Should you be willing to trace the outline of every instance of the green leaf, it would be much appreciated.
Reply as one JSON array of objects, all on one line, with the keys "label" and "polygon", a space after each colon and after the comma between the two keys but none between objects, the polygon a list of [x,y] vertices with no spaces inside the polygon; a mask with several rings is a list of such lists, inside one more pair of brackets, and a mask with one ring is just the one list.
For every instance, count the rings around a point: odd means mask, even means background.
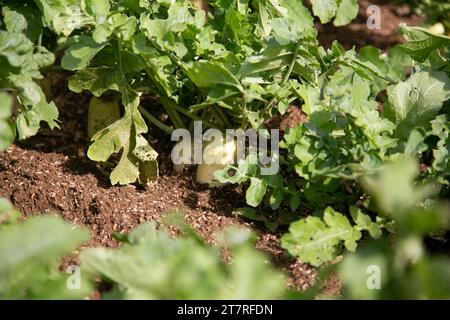
[{"label": "green leaf", "polygon": [[299,208],[301,201],[300,195],[298,194],[292,194],[290,197],[290,202],[289,202],[291,210],[294,212]]},{"label": "green leaf", "polygon": [[347,24],[357,17],[359,8],[357,0],[342,0],[338,1],[338,6],[334,23],[335,26],[342,26]]},{"label": "green leaf", "polygon": [[450,122],[445,115],[439,115],[436,119],[432,121],[432,134],[438,137],[439,141],[437,144],[437,148],[433,150],[434,161],[433,162],[433,168],[439,172],[441,172],[444,177],[450,175]]},{"label": "green leaf", "polygon": [[121,75],[119,70],[117,68],[113,68],[104,66],[103,67],[93,68],[87,68],[78,72],[73,76],[69,80],[69,89],[77,93],[80,93],[84,90],[88,90],[97,97],[101,97],[105,92],[109,90],[120,91],[119,86],[120,86],[119,81]]},{"label": "green leaf", "polygon": [[380,225],[377,223],[372,221],[372,219],[367,215],[363,213],[361,209],[353,206],[351,206],[350,209],[350,214],[353,220],[356,224],[360,230],[364,230],[368,231],[371,237],[375,239],[377,239],[381,237],[382,231]]},{"label": "green leaf", "polygon": [[417,128],[412,130],[410,134],[407,142],[405,146],[404,152],[406,156],[414,156],[419,155],[428,149],[428,145],[425,142],[426,137],[427,139],[427,134],[423,128]]},{"label": "green leaf", "polygon": [[[306,33],[308,30],[313,29],[314,24],[314,20],[308,9],[305,7],[301,1],[291,0],[282,0],[278,2],[280,2],[282,7],[286,9],[286,13],[282,10],[279,11],[283,18],[287,19],[287,22],[291,25],[295,25],[296,30],[301,33]],[[274,3],[278,1],[273,0],[270,2]]]},{"label": "green leaf", "polygon": [[409,27],[405,25],[401,25],[400,30],[401,34],[406,38],[407,42],[402,45],[402,49],[408,54],[416,61],[423,62],[428,59],[433,52],[440,48],[444,48],[450,46],[450,38],[443,36],[436,35],[427,31],[426,29],[418,27]]},{"label": "green leaf", "polygon": [[261,52],[256,55],[248,57],[241,65],[240,70],[240,74],[244,77],[255,76],[263,72],[274,70],[278,70],[288,66],[289,63],[292,59],[294,48],[288,45],[282,45],[278,44],[274,39],[268,43],[266,48]]},{"label": "green leaf", "polygon": [[89,12],[92,15],[98,16],[102,16],[106,17],[108,14],[110,10],[111,5],[109,0],[86,0],[86,4]]},{"label": "green leaf", "polygon": [[334,17],[336,13],[338,8],[337,1],[335,0],[311,0],[312,5],[314,14],[320,18],[321,23],[326,23],[330,22],[333,17]]},{"label": "green leaf", "polygon": [[140,136],[147,131],[147,127],[138,109],[140,99],[138,96],[130,97],[131,92],[123,92],[127,97],[123,99],[125,104],[125,113],[123,117],[92,137],[93,142],[88,151],[88,156],[91,160],[98,161],[106,161],[114,153],[118,153],[123,149],[121,158],[118,164],[111,174],[110,178],[113,185],[118,184],[127,184],[135,182],[137,180],[144,184],[154,178],[154,170],[149,171],[150,176],[141,177],[140,167],[145,165],[149,161],[155,161],[157,153],[151,148],[146,139]]},{"label": "green leaf", "polygon": [[8,94],[4,92],[0,92],[0,151],[2,151],[9,147],[12,143],[14,141],[15,135],[14,129],[10,120],[12,110],[12,106],[13,102],[12,97]]},{"label": "green leaf", "polygon": [[186,75],[193,81],[195,85],[201,88],[211,88],[216,86],[221,85],[234,88],[240,92],[244,91],[240,83],[236,77],[220,62],[208,61],[200,61],[191,64],[186,67]]},{"label": "green leaf", "polygon": [[15,225],[20,217],[20,213],[18,210],[14,209],[10,202],[2,198],[0,198],[0,230],[11,225]]},{"label": "green leaf", "polygon": [[47,122],[51,129],[58,128],[59,127],[56,121],[58,117],[58,110],[56,106],[53,102],[49,103],[43,101],[33,106],[22,108],[20,113],[16,120],[16,123],[19,139],[24,139],[31,136],[35,135],[38,131],[40,127],[42,121]]},{"label": "green leaf", "polygon": [[[389,280],[392,275],[390,268],[390,256],[386,253],[390,252],[389,246],[385,241],[370,243],[369,245],[359,249],[357,253],[353,253],[347,254],[339,265],[339,270],[340,278],[345,289],[345,297],[353,299],[379,299],[383,290],[387,287]],[[373,285],[378,278],[379,280],[380,290],[371,287],[367,284]]]},{"label": "green leaf", "polygon": [[44,284],[49,285],[46,295],[54,297],[74,296],[78,294],[80,298],[87,293],[85,288],[79,292],[71,292],[65,285],[60,287],[58,292],[52,292],[50,284],[54,283],[54,279],[49,272],[49,266],[56,266],[57,259],[63,255],[71,253],[75,246],[88,239],[88,232],[83,229],[76,228],[53,216],[43,216],[30,219],[21,224],[2,229],[0,233],[0,290],[2,298],[25,298],[35,290],[42,290],[38,288]]},{"label": "green leaf", "polygon": [[349,220],[343,215],[329,207],[325,210],[323,222],[320,218],[311,216],[293,223],[289,228],[289,232],[282,237],[281,241],[282,247],[286,249],[291,254],[298,257],[302,261],[310,264],[314,266],[318,266],[335,258],[338,252],[338,245],[343,241],[347,249],[351,251],[356,250],[357,242],[361,237],[361,232],[350,224]]},{"label": "green leaf", "polygon": [[380,213],[390,216],[394,216],[400,220],[407,214],[408,210],[432,194],[433,194],[433,187],[426,185],[419,188],[414,185],[414,181],[418,174],[419,170],[417,162],[411,158],[404,158],[394,162],[385,164],[379,174],[371,176],[364,177],[362,181],[366,189],[376,200]]},{"label": "green leaf", "polygon": [[38,39],[42,32],[42,15],[38,9],[38,8],[31,4],[26,5],[12,5],[4,6],[2,10],[4,17],[4,21],[6,28],[9,32],[16,33],[24,33],[32,42]]},{"label": "green leaf", "polygon": [[[108,90],[112,90],[120,92],[122,96],[122,104],[124,108],[124,113],[122,117],[94,135],[92,139],[92,143],[88,151],[88,157],[94,161],[107,161],[112,154],[122,152],[119,162],[111,174],[110,178],[113,185],[133,183],[137,181],[142,184],[156,179],[158,175],[157,153],[142,135],[147,132],[148,128],[139,110],[140,99],[139,94],[129,87],[127,75],[133,72],[140,71],[142,67],[140,58],[125,51],[118,50],[114,55],[113,66],[102,66],[78,71],[70,80],[69,87],[76,92],[87,90],[91,91],[95,96],[99,97]],[[83,64],[89,62],[84,60]]]},{"label": "green leaf", "polygon": [[267,183],[263,180],[256,178],[251,178],[251,182],[249,187],[246,192],[246,198],[247,204],[253,207],[257,207],[262,201],[267,190]]},{"label": "green leaf", "polygon": [[119,298],[134,299],[256,299],[278,298],[283,296],[283,277],[268,268],[264,257],[252,248],[247,233],[237,230],[230,230],[225,233],[227,241],[224,245],[231,249],[233,256],[233,263],[225,263],[220,256],[220,248],[207,246],[190,237],[171,237],[165,231],[157,229],[155,223],[151,222],[140,226],[127,237],[127,241],[117,250],[101,248],[87,249],[81,253],[81,263],[84,272],[109,279],[113,284],[113,291]]},{"label": "green leaf", "polygon": [[430,128],[430,120],[434,119],[442,107],[443,103],[450,98],[450,79],[444,72],[427,72],[423,71],[412,75],[409,79],[394,86],[388,88],[388,98],[389,102],[385,104],[385,115],[396,125],[395,136],[403,140],[407,140],[411,131],[417,127]]},{"label": "green leaf", "polygon": [[2,69],[0,72],[1,85],[9,88],[13,88],[17,89],[17,99],[21,106],[16,121],[17,130],[20,139],[24,139],[32,135],[36,134],[42,121],[46,121],[51,128],[58,127],[56,120],[58,116],[58,111],[53,102],[48,103],[44,94],[41,89],[33,80],[43,78],[38,69],[50,65],[54,62],[54,55],[42,47],[35,47],[32,42],[20,33],[13,33],[0,31],[0,59],[2,62]]},{"label": "green leaf", "polygon": [[62,59],[61,64],[64,69],[72,71],[85,69],[90,63],[93,58],[102,50],[106,43],[97,43],[92,37],[86,36],[80,36],[77,41],[68,48],[63,58]]},{"label": "green leaf", "polygon": [[272,210],[276,210],[280,207],[282,202],[284,199],[284,194],[283,190],[279,189],[275,189],[271,192],[269,200],[270,208],[271,206]]},{"label": "green leaf", "polygon": [[188,52],[182,36],[181,35],[185,30],[192,27],[193,28],[198,29],[203,26],[205,18],[204,11],[198,11],[195,16],[191,14],[189,6],[186,2],[182,3],[172,2],[169,6],[166,19],[153,18],[148,15],[142,15],[140,20],[141,30],[144,31],[148,39],[156,42],[162,50],[175,53],[179,58],[183,58]]},{"label": "green leaf", "polygon": [[258,221],[256,220],[259,220],[259,217],[255,209],[247,207],[243,207],[245,208],[239,208],[233,211],[233,212],[246,219]]}]

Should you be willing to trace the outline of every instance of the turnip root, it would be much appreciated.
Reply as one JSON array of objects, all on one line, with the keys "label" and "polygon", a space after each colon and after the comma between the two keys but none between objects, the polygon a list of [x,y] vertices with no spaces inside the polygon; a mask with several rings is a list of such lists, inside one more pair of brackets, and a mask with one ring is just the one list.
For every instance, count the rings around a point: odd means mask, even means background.
[{"label": "turnip root", "polygon": [[[223,169],[228,164],[233,164],[236,152],[236,144],[234,140],[227,141],[218,130],[214,136],[214,137],[214,138],[211,142],[202,144],[202,163],[197,165],[196,181],[199,183],[207,184],[211,187],[219,187],[224,185],[216,180],[214,176],[215,171]],[[180,173],[188,165],[194,164],[194,146],[190,138],[184,136],[181,141],[176,144],[172,151],[171,155],[173,163],[173,168],[175,172]]]},{"label": "turnip root", "polygon": [[445,28],[443,24],[441,23],[437,23],[427,29],[429,32],[438,35],[444,35],[445,33]]},{"label": "turnip root", "polygon": [[215,171],[223,169],[226,165],[234,163],[234,159],[236,152],[236,144],[234,140],[226,141],[223,138],[218,141],[214,141],[206,145],[203,151],[203,163],[198,165],[197,169],[196,180],[198,183],[202,183],[207,184],[211,187],[220,187],[224,185],[221,183],[215,179],[214,174]]}]

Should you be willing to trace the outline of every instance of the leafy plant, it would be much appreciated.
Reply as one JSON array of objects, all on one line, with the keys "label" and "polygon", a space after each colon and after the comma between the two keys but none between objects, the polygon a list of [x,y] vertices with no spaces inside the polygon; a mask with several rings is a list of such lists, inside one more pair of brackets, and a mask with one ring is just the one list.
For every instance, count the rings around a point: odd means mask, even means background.
[{"label": "leafy plant", "polygon": [[[93,137],[93,142],[88,153],[90,158],[97,161],[105,161],[114,153],[122,152],[121,160],[110,176],[112,183],[127,184],[139,178],[141,183],[148,181],[143,168],[154,159],[155,154],[142,135],[148,131],[141,113],[153,124],[169,133],[172,129],[161,123],[149,112],[139,107],[139,96],[145,91],[159,97],[175,128],[187,128],[187,120],[202,120],[216,127],[244,126],[248,123],[258,127],[261,119],[258,113],[280,86],[273,81],[286,83],[292,70],[300,46],[299,39],[305,39],[303,46],[310,47],[314,41],[312,19],[301,3],[290,1],[274,2],[245,3],[241,6],[234,3],[213,2],[209,20],[205,19],[205,12],[197,9],[188,1],[180,1],[175,3],[161,2],[152,6],[142,2],[137,8],[125,3],[111,5],[105,0],[100,13],[89,7],[81,8],[83,14],[91,17],[90,22],[97,21],[104,16],[103,22],[90,29],[84,24],[80,29],[81,34],[72,36],[72,43],[62,60],[62,68],[78,72],[70,79],[70,88],[77,92],[88,90],[98,97],[110,89],[121,93],[124,114],[122,118]],[[314,58],[306,51],[305,56],[295,70],[306,74],[307,66],[303,60]],[[265,14],[262,21],[255,23],[258,15],[263,10]],[[254,81],[263,76],[266,80]],[[299,16],[307,19],[292,19]],[[257,37],[248,37],[251,32]],[[287,78],[283,82],[279,77]]]},{"label": "leafy plant", "polygon": [[[347,51],[335,42],[328,51],[318,45],[313,13],[323,23],[346,24],[357,15],[356,0],[311,0],[312,15],[300,0],[212,1],[208,12],[196,8],[191,1],[148,1],[2,0],[1,5],[0,43],[0,150],[6,149],[17,135],[21,140],[35,134],[43,121],[53,128],[57,127],[58,112],[54,103],[48,101],[36,81],[57,61],[70,73],[69,88],[78,93],[87,90],[93,95],[91,107],[102,105],[102,120],[92,112],[90,130],[92,141],[87,154],[91,160],[103,162],[118,154],[120,158],[110,177],[112,184],[145,183],[158,177],[157,154],[147,140],[148,124],[169,134],[176,128],[192,129],[193,121],[202,120],[205,127],[253,129],[267,133],[266,120],[296,104],[306,115],[308,121],[286,131],[281,144],[280,169],[275,175],[263,175],[257,154],[250,147],[247,158],[214,173],[220,183],[246,184],[246,200],[250,207],[237,210],[242,217],[264,223],[270,230],[292,223],[281,244],[290,254],[317,266],[334,259],[344,247],[353,252],[365,231],[377,239],[385,229],[396,242],[389,246],[377,241],[339,264],[349,297],[448,297],[448,290],[435,280],[435,274],[448,279],[448,260],[425,255],[422,238],[439,228],[446,228],[446,216],[437,199],[448,196],[449,174],[450,38],[433,34],[424,28],[401,26],[400,31],[407,41],[385,54],[372,47]],[[252,251],[243,232],[229,234],[219,248],[206,247],[187,226],[181,228],[191,236],[175,240],[152,224],[146,224],[127,236],[120,236],[124,244],[120,250],[90,249],[82,253],[84,268],[93,275],[100,275],[114,284],[110,297],[131,298],[276,298],[284,296],[281,276],[266,269],[264,258]],[[6,297],[74,297],[78,294],[62,289],[63,277],[54,268],[54,261],[85,238],[80,230],[69,233],[68,226],[51,217],[35,218],[16,226],[17,214],[8,203],[0,201],[0,256],[0,292]],[[366,262],[378,265],[385,274],[382,290],[375,294],[361,287]],[[139,104],[143,94],[155,96],[171,120],[165,124]],[[446,4],[426,0],[420,8],[432,8],[445,23]],[[221,248],[231,246],[233,261],[228,265],[218,258]],[[422,167],[419,175],[414,164],[402,158],[415,157]],[[42,235],[48,248],[38,247],[36,239]],[[300,208],[311,216],[298,221]],[[44,231],[49,227],[56,230],[51,235]],[[117,100],[105,104],[107,96]]]},{"label": "leafy plant", "polygon": [[450,19],[450,4],[444,1],[434,0],[397,0],[396,2],[402,3],[406,3],[411,6],[414,10],[420,14],[425,15],[428,23],[434,23],[438,21],[443,21],[450,30],[449,17]]},{"label": "leafy plant", "polygon": [[80,290],[71,290],[66,286],[68,275],[57,271],[58,259],[65,254],[70,254],[77,245],[87,240],[89,234],[83,229],[75,229],[60,219],[53,216],[44,216],[32,218],[20,224],[14,223],[19,214],[5,200],[0,200],[0,299],[79,299],[84,297],[92,290],[88,281],[81,277]]},{"label": "leafy plant", "polygon": [[[435,201],[426,201],[427,197],[435,192],[431,186],[414,186],[413,182],[418,173],[418,167],[415,161],[407,159],[387,165],[379,175],[365,178],[364,183],[370,194],[374,196],[381,214],[386,215],[395,219],[395,241],[388,244],[386,239],[370,243],[356,253],[346,255],[338,267],[344,286],[344,297],[355,299],[449,299],[450,291],[447,284],[450,279],[450,259],[445,256],[439,256],[427,254],[423,243],[423,237],[433,232],[438,232],[448,227],[449,220],[448,207]],[[379,290],[370,290],[374,288]]]},{"label": "leafy plant", "polygon": [[[230,230],[223,234],[220,247],[212,247],[206,246],[196,233],[182,223],[181,227],[185,232],[185,237],[173,238],[167,234],[165,230],[158,230],[154,222],[147,222],[128,235],[121,236],[122,246],[118,251],[104,248],[87,249],[81,253],[81,264],[84,271],[100,276],[114,285],[112,289],[104,297],[131,299],[271,299],[283,297],[285,290],[284,277],[267,266],[264,256],[252,248],[250,233],[244,230]],[[220,257],[220,252],[224,245],[230,248],[232,259],[229,263],[225,263]]]},{"label": "leafy plant", "polygon": [[26,26],[10,25],[16,21],[6,22],[6,26],[12,31],[6,31],[0,30],[0,62],[2,66],[0,73],[0,88],[2,88],[2,96],[4,97],[6,91],[14,92],[20,104],[19,113],[15,122],[18,136],[21,140],[33,135],[39,130],[41,121],[45,122],[52,128],[58,127],[57,120],[58,114],[58,110],[53,102],[48,103],[42,90],[34,80],[43,78],[39,71],[43,67],[51,65],[54,59],[54,55],[42,46],[36,45],[27,38],[22,32]]},{"label": "leafy plant", "polygon": [[[278,111],[283,113],[295,98],[291,83],[314,81],[323,68],[327,68],[325,53],[317,48],[316,31],[313,26],[313,17],[301,1],[286,0],[242,1],[212,1],[208,16],[187,0],[172,2],[163,1],[111,2],[107,0],[79,2],[70,0],[47,1],[37,0],[20,4],[13,0],[3,0],[4,22],[8,33],[18,33],[32,50],[32,41],[39,40],[36,49],[41,59],[33,66],[31,78],[39,78],[38,69],[53,63],[53,55],[43,47],[41,41],[44,31],[58,40],[57,53],[66,50],[60,64],[64,69],[75,72],[68,86],[76,93],[86,89],[98,98],[109,91],[118,91],[122,97],[123,117],[93,136],[88,155],[93,161],[106,161],[112,154],[121,153],[120,161],[111,174],[111,183],[127,184],[137,181],[144,184],[155,177],[156,153],[144,137],[148,130],[143,116],[153,125],[169,133],[173,129],[161,122],[150,112],[140,107],[140,96],[145,93],[157,96],[170,118],[173,128],[186,128],[192,120],[201,120],[210,127],[224,128],[253,126],[258,129],[263,127],[264,120]],[[39,93],[39,104],[33,99],[33,108],[20,115],[20,139],[35,134],[41,121],[47,121],[52,128],[56,126],[57,111],[53,104],[44,104],[44,96]],[[313,2],[313,11],[324,23],[333,19],[337,26],[348,22],[357,14],[357,4],[355,0]],[[33,85],[35,99],[40,89]],[[24,74],[31,74],[31,70],[22,68]],[[23,89],[16,80],[17,90]],[[29,101],[21,101],[23,105],[29,105]]]},{"label": "leafy plant", "polygon": [[311,0],[311,2],[314,14],[319,17],[322,23],[329,23],[334,17],[334,26],[341,26],[347,24],[353,20],[357,15],[359,6],[357,0]]},{"label": "leafy plant", "polygon": [[15,135],[14,128],[10,119],[12,111],[13,101],[10,95],[9,95],[4,92],[0,92],[0,151],[2,151],[8,147],[14,140]]},{"label": "leafy plant", "polygon": [[418,127],[429,128],[430,121],[436,118],[443,105],[450,97],[450,80],[446,73],[437,71],[431,72],[424,71],[413,74],[409,79],[394,86],[388,88],[388,93],[389,101],[384,106],[384,115],[395,124],[395,130],[394,137],[398,138],[404,141],[408,138],[413,128]]},{"label": "leafy plant", "polygon": [[[241,183],[250,180],[251,184],[247,192],[247,203],[253,206],[259,205],[267,191],[269,197],[269,203],[273,209],[277,209],[286,199],[294,212],[302,202],[299,190],[302,190],[310,203],[315,205],[314,194],[323,199],[317,192],[316,186],[329,184],[331,193],[338,193],[334,178],[354,178],[368,171],[372,170],[386,158],[389,149],[395,147],[395,140],[388,135],[394,130],[394,125],[379,115],[374,94],[375,93],[374,78],[387,82],[374,64],[360,60],[353,51],[345,52],[341,46],[335,43],[330,51],[324,52],[320,60],[329,62],[323,71],[319,71],[318,78],[314,84],[298,84],[294,80],[291,84],[293,100],[298,99],[303,102],[302,110],[308,117],[308,122],[292,129],[288,129],[280,146],[288,150],[286,161],[287,167],[277,175],[269,176],[261,176],[255,157],[250,154],[247,161],[237,167],[229,166],[216,175],[220,182]],[[302,179],[286,181],[283,177],[294,170]],[[248,165],[249,161],[253,163],[252,167]],[[321,201],[323,206],[327,205]]]},{"label": "leafy plant", "polygon": [[338,254],[338,247],[343,240],[346,250],[354,252],[357,246],[357,241],[361,238],[363,230],[368,231],[373,238],[379,238],[381,235],[380,225],[372,221],[370,217],[362,213],[361,209],[351,206],[350,211],[355,225],[351,225],[347,217],[335,211],[330,206],[323,212],[323,220],[318,217],[311,216],[293,223],[289,226],[289,232],[282,237],[282,247],[292,254],[298,257],[302,261],[309,263],[314,266],[319,266],[325,262],[333,260]]},{"label": "leafy plant", "polygon": [[[283,237],[283,245],[290,253],[311,264],[318,265],[335,258],[340,251],[341,241],[348,250],[353,251],[364,229],[355,218],[355,210],[360,210],[365,222],[371,222],[371,236],[379,236],[380,226],[392,223],[381,216],[370,205],[367,193],[361,188],[360,178],[380,172],[385,163],[411,155],[421,158],[426,169],[420,176],[421,183],[436,181],[448,186],[448,112],[447,105],[450,98],[450,82],[448,69],[447,38],[434,35],[421,28],[411,28],[404,26],[400,29],[409,41],[384,57],[377,49],[369,47],[362,50],[359,57],[350,51],[344,53],[336,43],[328,54],[336,60],[329,60],[331,66],[318,77],[317,85],[292,85],[308,118],[307,122],[287,131],[281,146],[287,150],[287,155],[280,160],[282,165],[278,174],[271,176],[262,176],[255,155],[251,154],[236,166],[229,166],[215,175],[220,181],[232,183],[250,183],[246,195],[247,203],[254,207],[267,203],[273,209],[296,211],[300,206],[317,215],[292,223],[289,233]],[[271,225],[252,210],[243,208],[241,212],[243,217]],[[407,78],[404,68],[414,64],[413,60],[420,62]],[[381,94],[387,96],[381,109],[376,97]],[[375,223],[366,213],[373,217],[378,215]],[[355,225],[346,217],[352,215]],[[405,59],[405,52],[413,59]],[[356,202],[360,208],[352,207]]]}]

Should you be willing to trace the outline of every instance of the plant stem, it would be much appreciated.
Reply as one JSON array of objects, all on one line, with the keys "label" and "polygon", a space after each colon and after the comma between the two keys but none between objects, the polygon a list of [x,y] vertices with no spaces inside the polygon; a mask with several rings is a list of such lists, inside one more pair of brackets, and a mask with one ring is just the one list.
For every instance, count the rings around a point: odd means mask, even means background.
[{"label": "plant stem", "polygon": [[191,113],[177,104],[173,102],[172,106],[179,112],[185,115],[195,121],[201,121],[207,126],[212,128],[216,127],[215,125],[207,121],[204,121],[202,118]]},{"label": "plant stem", "polygon": [[246,97],[245,93],[242,93],[242,100],[241,105],[243,120],[242,124],[242,128],[245,130],[247,123],[247,118],[248,120],[247,113],[247,104]]},{"label": "plant stem", "polygon": [[172,134],[173,130],[173,129],[163,123],[151,114],[141,106],[139,106],[139,110],[143,116],[156,126],[168,134]]},{"label": "plant stem", "polygon": [[[300,45],[300,42],[297,42],[295,49],[293,53],[293,56],[287,71],[282,80],[281,85],[282,86],[284,86],[286,84],[290,77],[294,68]],[[276,97],[273,97],[269,102],[267,106],[262,110],[263,112],[271,108],[274,103],[275,103]]]},{"label": "plant stem", "polygon": [[232,128],[232,125],[227,116],[222,110],[215,105],[214,104],[213,108],[217,113],[227,127],[228,128]]},{"label": "plant stem", "polygon": [[160,99],[170,118],[172,122],[176,128],[185,128],[185,125],[180,116],[175,106],[175,103],[168,98],[164,97],[165,96],[160,96]]}]

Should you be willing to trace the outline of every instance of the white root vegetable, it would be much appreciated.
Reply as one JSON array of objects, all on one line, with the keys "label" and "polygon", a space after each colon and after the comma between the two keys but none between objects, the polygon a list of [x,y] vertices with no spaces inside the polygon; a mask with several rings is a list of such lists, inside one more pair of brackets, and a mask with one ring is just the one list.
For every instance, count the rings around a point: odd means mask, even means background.
[{"label": "white root vegetable", "polygon": [[[196,180],[198,183],[207,184],[211,187],[220,187],[224,185],[215,179],[214,175],[215,171],[223,169],[228,163],[233,165],[236,153],[236,142],[233,140],[226,140],[220,133],[210,142],[202,145],[202,163],[197,165]],[[175,172],[180,173],[186,168],[186,166],[194,164],[194,146],[192,143],[190,138],[185,137],[175,145],[171,152],[171,156],[173,163],[173,168]]]},{"label": "white root vegetable", "polygon": [[445,33],[445,28],[443,24],[441,23],[437,23],[435,24],[429,28],[427,30],[432,33],[438,35],[444,35]]},{"label": "white root vegetable", "polygon": [[197,169],[196,180],[198,183],[202,183],[207,184],[211,187],[220,187],[224,185],[215,179],[214,174],[215,171],[223,169],[226,165],[234,163],[234,160],[236,152],[236,144],[234,140],[229,141],[225,141],[225,139],[221,139],[220,141],[214,141],[206,145],[203,151],[203,163],[198,165]]}]

